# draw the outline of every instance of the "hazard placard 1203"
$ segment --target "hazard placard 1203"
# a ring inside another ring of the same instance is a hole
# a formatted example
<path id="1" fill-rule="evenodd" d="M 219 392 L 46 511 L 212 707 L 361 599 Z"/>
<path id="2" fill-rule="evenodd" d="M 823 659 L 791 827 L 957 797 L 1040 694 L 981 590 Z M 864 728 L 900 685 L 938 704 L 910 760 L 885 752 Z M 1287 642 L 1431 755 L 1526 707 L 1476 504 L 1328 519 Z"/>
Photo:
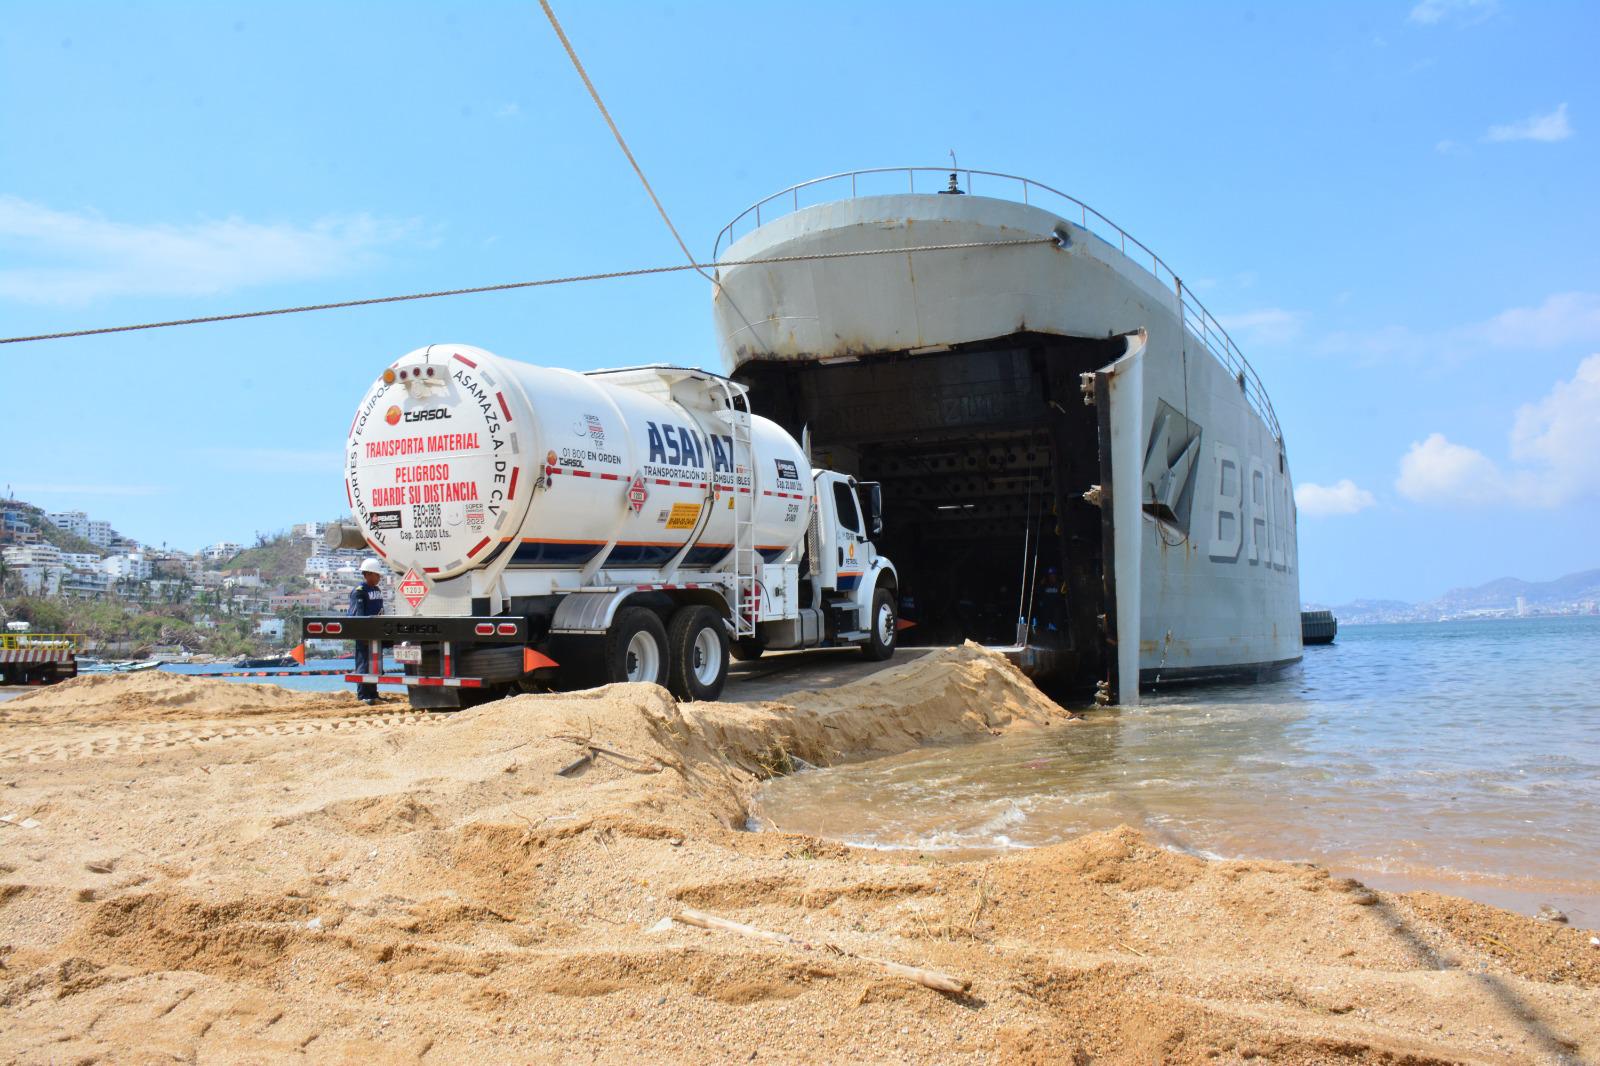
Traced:
<path id="1" fill-rule="evenodd" d="M 409 569 L 399 584 L 398 589 L 401 596 L 415 609 L 428 594 L 428 587 L 424 578 L 413 568 Z"/>

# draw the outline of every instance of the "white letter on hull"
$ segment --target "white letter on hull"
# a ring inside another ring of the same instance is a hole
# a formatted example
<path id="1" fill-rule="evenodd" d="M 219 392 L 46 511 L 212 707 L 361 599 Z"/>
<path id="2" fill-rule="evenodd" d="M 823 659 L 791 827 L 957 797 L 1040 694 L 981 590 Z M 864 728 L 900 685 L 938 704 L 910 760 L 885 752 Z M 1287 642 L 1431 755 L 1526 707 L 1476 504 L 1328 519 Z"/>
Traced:
<path id="1" fill-rule="evenodd" d="M 1287 517 L 1283 501 L 1284 477 L 1271 477 L 1271 501 L 1273 513 L 1271 565 L 1280 572 L 1287 570 L 1287 564 L 1285 544 L 1288 536 Z"/>
<path id="2" fill-rule="evenodd" d="M 1243 488 L 1237 450 L 1219 441 L 1214 443 L 1214 455 L 1217 472 L 1209 550 L 1210 558 L 1217 561 L 1236 561 L 1241 547 L 1242 533 Z"/>
<path id="3" fill-rule="evenodd" d="M 1268 542 L 1270 514 L 1267 503 L 1267 487 L 1265 466 L 1259 458 L 1251 455 L 1248 464 L 1249 477 L 1248 506 L 1248 559 L 1251 564 L 1258 564 L 1262 558 L 1270 559 L 1270 547 Z"/>

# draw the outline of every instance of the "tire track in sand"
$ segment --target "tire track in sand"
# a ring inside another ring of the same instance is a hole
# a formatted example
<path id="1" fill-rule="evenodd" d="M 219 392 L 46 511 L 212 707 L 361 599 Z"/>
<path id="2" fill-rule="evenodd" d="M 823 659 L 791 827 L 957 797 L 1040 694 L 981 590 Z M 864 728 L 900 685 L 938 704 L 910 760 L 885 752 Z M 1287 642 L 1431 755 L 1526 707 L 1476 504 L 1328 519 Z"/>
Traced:
<path id="1" fill-rule="evenodd" d="M 166 750 L 185 744 L 197 747 L 214 741 L 244 738 L 341 733 L 366 735 L 372 732 L 435 723 L 450 717 L 448 712 L 398 711 L 333 718 L 290 719 L 247 724 L 219 722 L 198 723 L 194 726 L 119 732 L 88 737 L 66 738 L 55 736 L 46 741 L 0 748 L 0 762 L 19 761 L 30 763 L 63 762 Z"/>

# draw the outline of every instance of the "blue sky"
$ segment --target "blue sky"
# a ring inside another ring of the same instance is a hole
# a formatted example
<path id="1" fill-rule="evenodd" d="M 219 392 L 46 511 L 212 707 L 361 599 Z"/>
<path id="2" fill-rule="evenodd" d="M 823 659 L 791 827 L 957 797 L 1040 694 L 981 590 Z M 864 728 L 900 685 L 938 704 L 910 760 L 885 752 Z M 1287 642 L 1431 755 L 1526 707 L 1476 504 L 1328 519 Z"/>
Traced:
<path id="1" fill-rule="evenodd" d="M 1599 564 L 1600 484 L 1600 80 L 1592 63 L 1600 12 L 1593 4 L 1429 1 L 1338 5 L 949 4 L 557 4 L 566 28 L 686 240 L 706 254 L 720 226 L 751 202 L 801 179 L 858 167 L 941 163 L 954 147 L 962 165 L 1028 175 L 1081 197 L 1160 252 L 1230 327 L 1273 395 L 1301 496 L 1300 551 L 1304 599 L 1420 598 L 1506 574 L 1540 579 Z M 8 3 L 0 28 L 0 336 L 671 263 L 679 256 L 534 3 L 300 5 Z M 667 360 L 717 367 L 707 285 L 692 275 L 673 276 L 0 348 L 0 482 L 47 508 L 85 508 L 141 540 L 191 548 L 344 511 L 336 458 L 355 402 L 391 358 L 429 341 L 468 341 L 519 358 L 578 368 Z"/>

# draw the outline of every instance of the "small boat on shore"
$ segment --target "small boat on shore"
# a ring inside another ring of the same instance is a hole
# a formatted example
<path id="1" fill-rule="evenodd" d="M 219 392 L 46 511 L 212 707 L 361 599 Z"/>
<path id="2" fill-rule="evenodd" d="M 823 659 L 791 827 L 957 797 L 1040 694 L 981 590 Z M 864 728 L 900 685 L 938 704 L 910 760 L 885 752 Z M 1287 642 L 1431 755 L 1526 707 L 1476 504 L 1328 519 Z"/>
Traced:
<path id="1" fill-rule="evenodd" d="M 232 665 L 242 669 L 275 668 L 285 667 L 292 668 L 300 665 L 299 661 L 290 655 L 252 657 L 246 656 L 235 660 Z"/>
<path id="2" fill-rule="evenodd" d="M 79 659 L 78 670 L 80 674 L 103 673 L 117 673 L 140 672 L 157 668 L 162 665 L 162 660 L 129 660 L 117 661 L 86 659 Z"/>

